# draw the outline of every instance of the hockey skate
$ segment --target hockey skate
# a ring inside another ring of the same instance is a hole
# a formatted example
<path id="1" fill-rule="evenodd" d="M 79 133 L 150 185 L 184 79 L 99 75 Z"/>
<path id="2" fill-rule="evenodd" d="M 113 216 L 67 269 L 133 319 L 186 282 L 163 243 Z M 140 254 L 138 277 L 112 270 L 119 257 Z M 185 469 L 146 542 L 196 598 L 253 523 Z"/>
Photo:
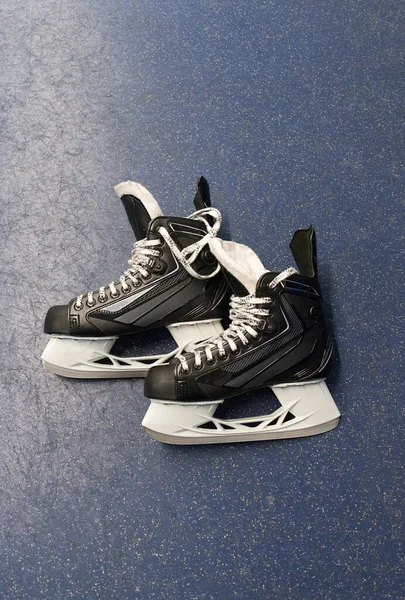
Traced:
<path id="1" fill-rule="evenodd" d="M 165 363 L 182 349 L 193 343 L 223 332 L 221 319 L 227 312 L 229 289 L 218 262 L 209 250 L 207 242 L 217 234 L 221 221 L 221 213 L 210 205 L 208 184 L 203 177 L 197 181 L 197 191 L 194 201 L 197 211 L 187 218 L 164 217 L 154 197 L 140 183 L 124 182 L 115 187 L 117 195 L 121 198 L 136 238 L 128 268 L 118 280 L 94 292 L 78 296 L 65 305 L 51 307 L 46 315 L 44 331 L 52 337 L 42 355 L 43 366 L 59 375 L 78 378 L 99 378 L 144 377 L 151 366 Z M 112 351 L 115 342 L 121 336 L 156 329 L 167 327 L 178 347 L 173 352 L 152 356 L 126 357 L 114 355 Z"/>
<path id="2" fill-rule="evenodd" d="M 340 414 L 324 380 L 332 354 L 332 339 L 326 325 L 317 274 L 315 232 L 312 226 L 308 229 L 296 231 L 290 245 L 299 273 L 292 267 L 280 273 L 268 272 L 255 253 L 246 246 L 217 239 L 210 241 L 210 249 L 222 266 L 234 293 L 231 299 L 230 326 L 226 331 L 188 352 L 181 353 L 166 365 L 154 367 L 150 370 L 145 381 L 145 395 L 152 400 L 142 424 L 147 434 L 154 439 L 171 444 L 209 444 L 227 442 L 239 442 L 308 436 L 325 432 L 337 426 Z M 215 418 L 216 410 L 225 400 L 267 386 L 274 392 L 280 406 L 271 414 L 235 419 Z"/>

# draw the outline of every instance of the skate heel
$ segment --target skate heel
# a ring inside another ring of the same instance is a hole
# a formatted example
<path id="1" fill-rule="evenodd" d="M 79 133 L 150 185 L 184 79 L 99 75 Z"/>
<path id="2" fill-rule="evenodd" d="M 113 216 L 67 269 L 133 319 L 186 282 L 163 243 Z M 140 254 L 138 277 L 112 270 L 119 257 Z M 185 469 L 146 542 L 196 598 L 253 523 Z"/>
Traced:
<path id="1" fill-rule="evenodd" d="M 336 427 L 339 421 L 340 413 L 326 384 L 325 380 L 316 380 L 302 383 L 282 384 L 271 387 L 284 410 L 285 414 L 283 421 L 283 427 L 285 432 L 289 434 L 287 437 L 304 436 L 314 435 L 328 431 Z"/>
<path id="2" fill-rule="evenodd" d="M 166 327 L 179 347 L 188 350 L 190 346 L 197 342 L 200 342 L 210 337 L 218 335 L 224 331 L 220 319 L 211 319 L 207 320 L 175 323 Z"/>

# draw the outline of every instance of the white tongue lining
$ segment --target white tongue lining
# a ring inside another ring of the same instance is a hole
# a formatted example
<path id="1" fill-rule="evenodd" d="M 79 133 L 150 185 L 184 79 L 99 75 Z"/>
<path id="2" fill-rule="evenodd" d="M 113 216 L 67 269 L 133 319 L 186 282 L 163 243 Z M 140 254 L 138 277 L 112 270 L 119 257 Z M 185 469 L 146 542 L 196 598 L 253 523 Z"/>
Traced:
<path id="1" fill-rule="evenodd" d="M 114 189 L 118 196 L 121 197 L 124 195 L 131 195 L 140 200 L 150 216 L 151 220 L 163 214 L 157 202 L 152 194 L 143 186 L 139 183 L 131 181 L 126 181 L 115 186 Z"/>
<path id="2" fill-rule="evenodd" d="M 225 241 L 218 238 L 214 238 L 208 241 L 210 249 L 221 265 L 235 277 L 248 290 L 249 294 L 255 294 L 256 289 L 256 285 L 261 276 L 268 272 L 254 251 L 245 245 L 229 241 Z"/>

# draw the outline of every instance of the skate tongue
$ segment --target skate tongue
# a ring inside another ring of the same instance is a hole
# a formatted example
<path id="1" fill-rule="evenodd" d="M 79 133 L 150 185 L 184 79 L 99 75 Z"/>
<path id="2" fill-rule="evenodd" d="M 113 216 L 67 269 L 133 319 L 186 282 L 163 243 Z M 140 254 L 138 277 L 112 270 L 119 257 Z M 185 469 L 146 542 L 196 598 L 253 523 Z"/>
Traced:
<path id="1" fill-rule="evenodd" d="M 157 202 L 151 193 L 143 186 L 138 182 L 127 181 L 116 185 L 114 189 L 122 201 L 128 218 L 137 240 L 145 239 L 150 221 L 158 216 L 162 216 L 162 212 Z"/>
<path id="2" fill-rule="evenodd" d="M 202 176 L 200 176 L 197 181 L 196 188 L 196 193 L 194 199 L 194 203 L 196 210 L 200 210 L 211 206 L 210 191 L 208 182 L 206 178 Z"/>
<path id="3" fill-rule="evenodd" d="M 244 296 L 250 294 L 255 294 L 258 280 L 264 276 L 267 272 L 257 255 L 248 247 L 244 245 L 229 241 L 225 241 L 218 238 L 215 238 L 209 241 L 209 246 L 211 251 L 215 256 L 223 268 L 225 275 L 233 291 L 236 296 Z"/>

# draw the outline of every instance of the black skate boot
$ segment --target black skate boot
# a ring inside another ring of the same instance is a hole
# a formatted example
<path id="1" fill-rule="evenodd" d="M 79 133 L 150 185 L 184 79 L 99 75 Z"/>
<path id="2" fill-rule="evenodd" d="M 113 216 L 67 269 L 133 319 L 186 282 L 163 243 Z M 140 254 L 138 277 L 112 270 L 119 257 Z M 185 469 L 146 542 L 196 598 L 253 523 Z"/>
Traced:
<path id="1" fill-rule="evenodd" d="M 134 246 L 128 268 L 120 278 L 97 291 L 78 296 L 67 304 L 50 308 L 46 316 L 44 330 L 51 338 L 42 356 L 44 366 L 58 375 L 80 378 L 144 377 L 151 366 L 163 363 L 176 354 L 180 348 L 166 355 L 133 357 L 114 356 L 110 351 L 118 337 L 165 326 L 181 349 L 191 342 L 205 339 L 222 331 L 221 319 L 227 312 L 229 288 L 216 259 L 209 250 L 208 241 L 216 235 L 220 226 L 221 216 L 218 210 L 210 206 L 209 188 L 205 179 L 200 177 L 194 202 L 198 210 L 187 218 L 163 216 L 155 199 L 143 186 L 134 182 L 123 182 L 114 188 L 123 203 L 137 240 Z"/>
<path id="2" fill-rule="evenodd" d="M 145 381 L 145 395 L 152 401 L 142 424 L 148 435 L 160 441 L 176 444 L 196 444 L 247 441 L 306 436 L 324 432 L 337 426 L 340 414 L 324 381 L 332 354 L 332 340 L 326 324 L 317 274 L 315 230 L 312 226 L 308 229 L 295 231 L 290 247 L 300 273 L 293 268 L 277 273 L 267 271 L 255 253 L 245 246 L 217 239 L 210 242 L 210 249 L 222 266 L 235 294 L 231 299 L 230 328 L 190 352 L 182 353 L 165 365 L 151 368 Z M 226 420 L 215 418 L 215 410 L 225 399 L 267 386 L 273 390 L 282 406 L 274 413 L 263 416 Z"/>

